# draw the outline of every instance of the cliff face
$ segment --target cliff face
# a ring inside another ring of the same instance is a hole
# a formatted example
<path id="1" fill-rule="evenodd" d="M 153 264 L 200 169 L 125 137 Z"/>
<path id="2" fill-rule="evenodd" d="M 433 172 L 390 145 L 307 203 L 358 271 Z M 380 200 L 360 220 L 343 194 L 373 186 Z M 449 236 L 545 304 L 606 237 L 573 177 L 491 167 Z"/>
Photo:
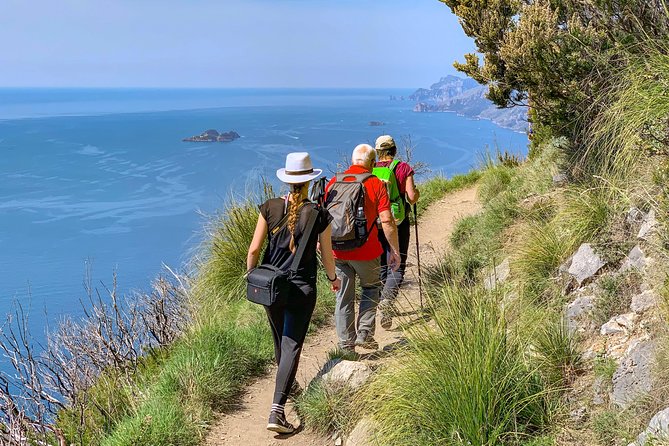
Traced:
<path id="1" fill-rule="evenodd" d="M 527 131 L 527 107 L 499 108 L 486 98 L 487 87 L 480 85 L 473 80 L 448 75 L 426 89 L 422 88 L 411 94 L 410 99 L 417 102 L 414 111 L 419 112 L 454 112 L 469 117 L 490 120 L 499 126 L 519 131 Z"/>

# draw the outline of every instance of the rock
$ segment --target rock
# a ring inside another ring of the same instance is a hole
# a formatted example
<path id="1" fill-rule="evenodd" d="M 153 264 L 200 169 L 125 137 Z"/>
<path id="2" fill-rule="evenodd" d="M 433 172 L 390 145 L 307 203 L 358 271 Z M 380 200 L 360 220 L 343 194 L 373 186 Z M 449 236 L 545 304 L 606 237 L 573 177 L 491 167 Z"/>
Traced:
<path id="1" fill-rule="evenodd" d="M 620 333 L 628 333 L 632 331 L 637 317 L 636 313 L 628 313 L 623 315 L 615 316 L 602 326 L 600 330 L 600 334 L 605 336 Z"/>
<path id="2" fill-rule="evenodd" d="M 617 324 L 613 319 L 602 325 L 600 329 L 600 334 L 605 336 L 620 333 L 624 333 L 625 329 L 618 324 Z"/>
<path id="3" fill-rule="evenodd" d="M 666 408 L 653 416 L 646 429 L 638 437 L 634 445 L 643 446 L 650 440 L 669 440 L 669 408 Z"/>
<path id="4" fill-rule="evenodd" d="M 584 405 L 570 412 L 570 417 L 572 421 L 573 422 L 577 424 L 582 424 L 587 418 L 587 409 Z"/>
<path id="5" fill-rule="evenodd" d="M 371 421 L 366 418 L 362 418 L 356 425 L 347 438 L 345 444 L 347 446 L 372 446 L 373 430 L 373 425 Z"/>
<path id="6" fill-rule="evenodd" d="M 553 184 L 556 186 L 561 186 L 565 185 L 568 181 L 568 177 L 566 173 L 562 172 L 553 175 L 552 178 Z"/>
<path id="7" fill-rule="evenodd" d="M 628 211 L 626 215 L 626 223 L 630 225 L 634 225 L 642 223 L 645 216 L 645 213 L 636 207 L 631 207 Z"/>
<path id="8" fill-rule="evenodd" d="M 590 331 L 593 324 L 590 317 L 593 311 L 595 298 L 592 296 L 580 296 L 566 306 L 566 314 L 565 314 L 567 326 L 569 333 Z"/>
<path id="9" fill-rule="evenodd" d="M 384 122 L 380 121 L 369 121 L 369 124 L 367 125 L 375 127 L 376 126 L 384 126 L 385 124 Z"/>
<path id="10" fill-rule="evenodd" d="M 647 339 L 643 340 L 637 340 L 631 343 L 622 359 L 620 364 L 613 376 L 613 388 L 609 399 L 616 405 L 624 409 L 626 408 L 639 397 L 649 392 L 652 386 L 651 367 L 653 352 L 653 342 Z"/>
<path id="11" fill-rule="evenodd" d="M 655 211 L 651 209 L 645 216 L 641 225 L 641 227 L 637 236 L 639 239 L 646 240 L 651 236 L 654 231 L 657 224 L 656 216 L 655 215 Z"/>
<path id="12" fill-rule="evenodd" d="M 354 390 L 358 389 L 368 380 L 372 373 L 370 367 L 363 363 L 355 361 L 342 360 L 332 367 L 327 373 L 323 374 L 321 378 L 324 385 L 333 387 L 335 388 L 347 386 Z"/>
<path id="13" fill-rule="evenodd" d="M 646 256 L 639 245 L 636 245 L 630 252 L 620 268 L 620 273 L 632 269 L 641 270 L 646 266 L 647 262 Z"/>
<path id="14" fill-rule="evenodd" d="M 507 279 L 510 274 L 510 263 L 507 257 L 503 262 L 496 266 L 484 280 L 484 284 L 485 288 L 489 290 L 494 288 L 497 284 L 502 283 Z"/>
<path id="15" fill-rule="evenodd" d="M 633 312 L 639 314 L 643 313 L 657 305 L 657 297 L 652 290 L 647 290 L 643 292 L 632 297 L 632 302 L 630 308 Z"/>
<path id="16" fill-rule="evenodd" d="M 595 276 L 602 267 L 606 265 L 606 262 L 599 257 L 593 250 L 591 245 L 586 243 L 580 246 L 578 250 L 574 255 L 567 272 L 576 280 L 578 286 L 581 286 L 585 282 Z"/>
<path id="17" fill-rule="evenodd" d="M 593 396 L 592 403 L 595 405 L 603 405 L 606 401 L 605 397 L 606 395 L 605 390 L 607 386 L 606 385 L 603 377 L 599 376 L 595 380 L 593 384 Z"/>

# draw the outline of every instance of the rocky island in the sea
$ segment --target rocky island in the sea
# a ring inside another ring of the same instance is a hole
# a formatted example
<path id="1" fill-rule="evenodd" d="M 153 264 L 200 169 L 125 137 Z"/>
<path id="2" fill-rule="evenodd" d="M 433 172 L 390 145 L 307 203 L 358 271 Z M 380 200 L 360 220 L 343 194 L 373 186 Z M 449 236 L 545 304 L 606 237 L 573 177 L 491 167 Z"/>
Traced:
<path id="1" fill-rule="evenodd" d="M 241 137 L 237 132 L 231 130 L 231 131 L 220 133 L 217 130 L 211 129 L 206 131 L 199 135 L 183 139 L 183 141 L 188 142 L 231 142 Z"/>
<path id="2" fill-rule="evenodd" d="M 450 75 L 442 78 L 428 89 L 420 88 L 410 96 L 410 100 L 417 101 L 413 111 L 420 112 L 452 112 L 472 118 L 490 120 L 499 126 L 518 131 L 527 131 L 528 126 L 527 115 L 527 107 L 519 106 L 507 108 L 499 108 L 485 97 L 487 90 L 486 86 L 479 85 L 475 80 Z"/>
<path id="3" fill-rule="evenodd" d="M 369 126 L 384 126 L 385 124 L 384 122 L 380 121 L 369 121 Z"/>

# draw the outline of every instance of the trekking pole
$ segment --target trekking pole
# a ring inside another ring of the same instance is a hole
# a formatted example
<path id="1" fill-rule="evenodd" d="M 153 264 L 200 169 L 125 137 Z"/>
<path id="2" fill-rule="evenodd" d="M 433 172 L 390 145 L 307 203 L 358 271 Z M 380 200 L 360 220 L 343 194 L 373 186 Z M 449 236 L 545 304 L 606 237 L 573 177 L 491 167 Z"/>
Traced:
<path id="1" fill-rule="evenodd" d="M 413 210 L 415 222 L 414 227 L 415 225 L 416 250 L 417 261 L 418 275 L 418 280 L 420 301 L 421 311 L 424 311 L 423 302 L 422 279 L 421 267 L 420 254 L 420 248 L 418 234 L 418 219 L 417 206 L 414 202 L 413 206 Z"/>

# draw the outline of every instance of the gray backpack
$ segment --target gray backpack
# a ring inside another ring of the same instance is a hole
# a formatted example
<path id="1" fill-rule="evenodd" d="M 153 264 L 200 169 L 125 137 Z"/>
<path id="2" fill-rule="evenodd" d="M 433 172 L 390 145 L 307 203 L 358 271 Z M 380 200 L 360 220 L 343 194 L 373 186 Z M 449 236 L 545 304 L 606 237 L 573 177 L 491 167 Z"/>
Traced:
<path id="1" fill-rule="evenodd" d="M 364 211 L 365 199 L 365 188 L 363 182 L 373 176 L 370 172 L 362 174 L 337 174 L 334 182 L 328 191 L 325 205 L 333 219 L 331 223 L 332 233 L 332 245 L 334 250 L 350 250 L 358 248 L 364 245 L 368 238 L 371 228 L 368 224 Z M 355 181 L 343 181 L 353 177 Z"/>

